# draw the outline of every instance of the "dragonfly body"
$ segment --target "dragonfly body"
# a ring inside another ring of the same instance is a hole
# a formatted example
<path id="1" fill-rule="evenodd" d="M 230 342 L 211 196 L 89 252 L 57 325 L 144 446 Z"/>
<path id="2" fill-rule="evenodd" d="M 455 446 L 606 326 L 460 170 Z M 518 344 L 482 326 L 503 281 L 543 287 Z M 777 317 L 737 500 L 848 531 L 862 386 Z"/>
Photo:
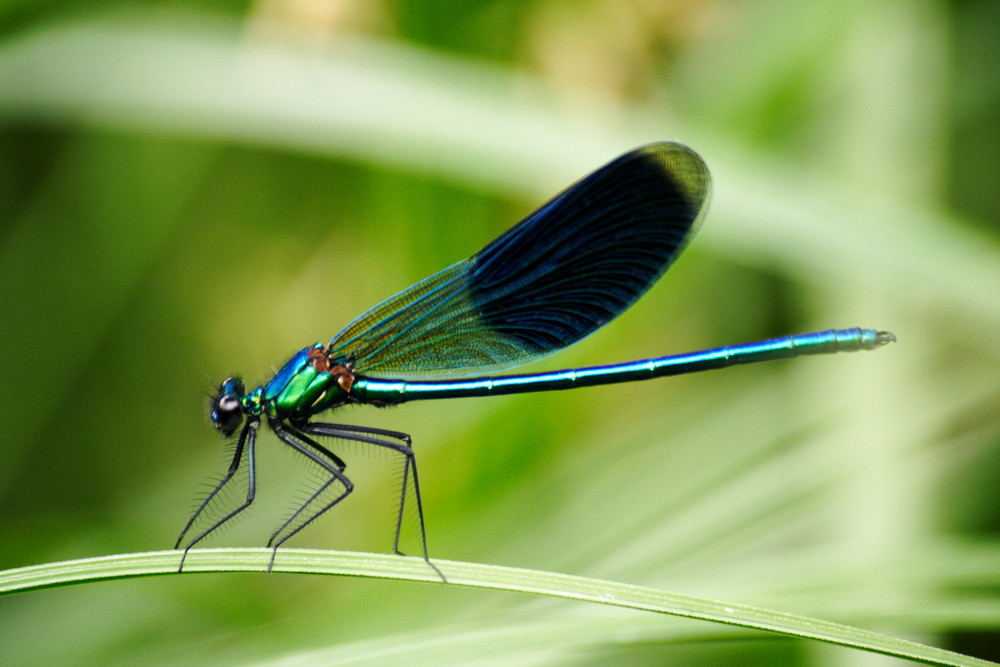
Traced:
<path id="1" fill-rule="evenodd" d="M 231 377 L 221 384 L 212 404 L 211 420 L 223 436 L 238 434 L 230 469 L 183 528 L 177 547 L 241 467 L 248 469 L 246 501 L 214 521 L 186 543 L 185 552 L 253 503 L 255 492 L 254 446 L 261 421 L 285 444 L 306 456 L 328 474 L 325 480 L 271 536 L 268 545 L 275 549 L 346 497 L 353 489 L 342 459 L 319 442 L 319 438 L 351 440 L 393 450 L 403 457 L 403 477 L 394 545 L 397 554 L 404 507 L 411 478 L 420 526 L 423 554 L 429 565 L 424 519 L 414 454 L 408 434 L 380 429 L 314 421 L 318 414 L 349 403 L 383 406 L 418 400 L 485 396 L 555 390 L 641 380 L 801 355 L 875 349 L 895 339 L 891 333 L 867 329 L 837 329 L 627 363 L 522 375 L 491 375 L 563 349 L 608 323 L 640 298 L 666 271 L 690 240 L 704 211 L 709 191 L 709 172 L 698 155 L 680 144 L 660 143 L 633 150 L 582 179 L 472 256 L 414 285 L 358 317 L 327 344 L 315 343 L 297 352 L 268 383 L 247 392 L 243 381 Z"/>
<path id="2" fill-rule="evenodd" d="M 642 380 L 723 368 L 734 365 L 759 362 L 810 354 L 821 354 L 874 349 L 894 339 L 892 333 L 858 328 L 852 328 L 793 335 L 762 341 L 695 352 L 617 364 L 520 375 L 492 376 L 459 380 L 429 381 L 408 381 L 361 377 L 354 378 L 350 400 L 378 405 L 399 404 L 409 401 L 438 398 L 482 397 L 569 389 Z"/>

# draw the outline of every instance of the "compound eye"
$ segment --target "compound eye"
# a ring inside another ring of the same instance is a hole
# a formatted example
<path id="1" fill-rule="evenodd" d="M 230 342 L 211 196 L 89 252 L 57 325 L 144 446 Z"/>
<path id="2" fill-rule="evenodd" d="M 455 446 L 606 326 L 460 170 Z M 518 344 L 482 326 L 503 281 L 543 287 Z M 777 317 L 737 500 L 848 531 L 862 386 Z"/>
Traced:
<path id="1" fill-rule="evenodd" d="M 239 399 L 232 396 L 223 396 L 217 400 L 211 413 L 211 418 L 216 429 L 227 437 L 233 434 L 239 427 L 242 421 L 243 416 L 242 409 Z"/>
<path id="2" fill-rule="evenodd" d="M 216 429 L 226 437 L 230 436 L 239 428 L 243 418 L 243 410 L 241 400 L 244 390 L 244 385 L 239 379 L 229 378 L 222 384 L 216 397 L 213 401 L 211 413 L 211 419 Z"/>
<path id="3" fill-rule="evenodd" d="M 242 380 L 238 378 L 232 377 L 227 379 L 221 384 L 217 395 L 220 399 L 225 396 L 234 396 L 238 398 L 243 396 L 245 393 L 245 386 Z"/>

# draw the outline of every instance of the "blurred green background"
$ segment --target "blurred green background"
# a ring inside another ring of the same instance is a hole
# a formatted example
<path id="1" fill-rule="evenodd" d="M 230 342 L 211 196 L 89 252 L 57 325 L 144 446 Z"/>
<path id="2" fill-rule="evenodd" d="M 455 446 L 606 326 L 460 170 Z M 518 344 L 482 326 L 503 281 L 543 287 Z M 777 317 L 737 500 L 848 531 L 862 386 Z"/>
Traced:
<path id="1" fill-rule="evenodd" d="M 714 175 L 713 202 L 701 233 L 666 279 L 618 322 L 533 370 L 623 361 L 808 330 L 859 325 L 893 330 L 900 342 L 881 351 L 768 364 L 625 386 L 541 395 L 341 410 L 334 419 L 410 432 L 419 457 L 431 556 L 595 576 L 826 618 L 1000 660 L 1000 464 L 1000 369 L 999 4 L 985 0 L 945 2 L 565 0 L 518 1 L 310 0 L 107 2 L 0 2 L 0 378 L 4 391 L 0 478 L 0 567 L 170 547 L 206 485 L 226 468 L 226 449 L 206 420 L 206 393 L 232 372 L 256 384 L 307 342 L 325 341 L 365 308 L 475 251 L 572 181 L 628 149 L 655 140 L 678 139 L 702 153 Z M 882 664 L 852 651 L 636 612 L 444 586 L 301 576 L 248 574 L 171 576 L 42 591 L 0 600 L 0 641 L 7 664 L 462 663 L 607 664 Z M 397 462 L 351 444 L 340 448 L 359 490 L 344 504 L 289 545 L 387 552 L 391 546 Z M 268 434 L 259 445 L 259 500 L 244 519 L 208 546 L 259 546 L 306 486 L 310 474 Z"/>

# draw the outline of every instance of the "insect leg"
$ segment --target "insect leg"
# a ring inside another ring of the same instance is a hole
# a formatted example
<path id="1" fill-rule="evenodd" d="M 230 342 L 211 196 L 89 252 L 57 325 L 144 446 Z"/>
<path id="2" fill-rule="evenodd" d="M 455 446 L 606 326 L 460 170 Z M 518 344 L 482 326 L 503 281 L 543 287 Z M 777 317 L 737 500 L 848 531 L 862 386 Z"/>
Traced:
<path id="1" fill-rule="evenodd" d="M 447 581 L 436 566 L 430 561 L 427 546 L 425 522 L 415 457 L 411 444 L 411 437 L 407 433 L 362 426 L 314 422 L 305 424 L 301 429 L 304 433 L 318 436 L 339 438 L 376 445 L 394 450 L 405 457 L 403 479 L 394 538 L 393 549 L 396 554 L 405 555 L 398 549 L 409 477 L 412 471 L 414 492 L 417 505 L 422 548 L 425 561 L 432 567 L 442 580 Z"/>
<path id="2" fill-rule="evenodd" d="M 346 464 L 336 455 L 294 427 L 284 425 L 277 418 L 269 421 L 272 429 L 281 441 L 304 455 L 329 473 L 330 477 L 291 514 L 272 534 L 266 546 L 273 547 L 272 559 L 268 567 L 268 572 L 273 565 L 278 547 L 337 504 L 353 491 L 354 485 L 343 473 Z M 292 527 L 287 534 L 282 535 L 307 509 L 323 493 L 335 482 L 339 482 L 346 490 L 303 521 Z"/>
<path id="3" fill-rule="evenodd" d="M 255 495 L 255 442 L 259 423 L 259 419 L 251 419 L 240 432 L 232 461 L 226 474 L 223 478 L 202 502 L 181 531 L 174 548 L 179 549 L 187 533 L 199 516 L 217 495 L 232 479 L 239 468 L 245 447 L 247 453 L 248 471 L 248 487 L 246 499 L 242 504 L 224 516 L 194 538 L 185 546 L 178 571 L 181 572 L 188 552 L 191 548 L 210 534 L 244 510 L 253 502 Z"/>

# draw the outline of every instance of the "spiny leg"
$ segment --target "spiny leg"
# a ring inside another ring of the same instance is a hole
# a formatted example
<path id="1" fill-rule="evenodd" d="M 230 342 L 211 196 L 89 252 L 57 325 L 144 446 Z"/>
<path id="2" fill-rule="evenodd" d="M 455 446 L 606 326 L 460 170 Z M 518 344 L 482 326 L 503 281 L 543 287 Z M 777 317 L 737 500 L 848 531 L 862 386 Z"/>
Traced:
<path id="1" fill-rule="evenodd" d="M 411 461 L 415 471 L 415 457 L 410 445 L 411 441 L 410 436 L 405 433 L 355 425 L 323 423 L 308 423 L 301 429 L 305 432 L 314 435 L 338 438 L 367 443 L 392 449 L 404 455 L 404 473 L 393 546 L 394 553 L 404 555 L 398 549 Z M 422 543 L 425 559 L 429 560 L 427 554 L 422 507 L 418 483 L 415 483 L 415 490 L 421 527 Z"/>
<path id="2" fill-rule="evenodd" d="M 346 464 L 337 456 L 324 447 L 293 427 L 284 425 L 278 419 L 273 419 L 268 422 L 272 429 L 281 441 L 304 455 L 330 473 L 330 478 L 325 482 L 311 495 L 272 533 L 267 545 L 273 548 L 271 560 L 268 567 L 268 573 L 273 566 L 278 547 L 341 501 L 354 490 L 354 485 L 343 473 Z M 279 535 L 284 531 L 323 493 L 336 481 L 344 486 L 344 492 L 310 516 L 279 539 Z"/>
<path id="3" fill-rule="evenodd" d="M 248 487 L 246 500 L 239 506 L 214 523 L 187 544 L 184 549 L 177 572 L 181 572 L 188 553 L 192 547 L 252 504 L 255 496 L 255 441 L 260 421 L 255 419 L 248 422 L 240 432 L 233 458 L 229 468 L 225 476 L 208 495 L 185 525 L 178 538 L 174 548 L 178 550 L 185 536 L 196 520 L 217 495 L 232 479 L 239 468 L 244 449 L 246 447 L 248 464 Z"/>
<path id="4" fill-rule="evenodd" d="M 393 547 L 395 554 L 404 555 L 399 549 L 399 543 L 409 476 L 412 469 L 414 491 L 417 505 L 422 548 L 424 559 L 443 581 L 447 581 L 443 574 L 430 560 L 427 546 L 425 522 L 415 457 L 411 444 L 411 437 L 406 433 L 363 426 L 315 422 L 306 424 L 300 428 L 302 432 L 318 436 L 339 438 L 371 444 L 395 450 L 405 456 L 404 472 Z"/>

